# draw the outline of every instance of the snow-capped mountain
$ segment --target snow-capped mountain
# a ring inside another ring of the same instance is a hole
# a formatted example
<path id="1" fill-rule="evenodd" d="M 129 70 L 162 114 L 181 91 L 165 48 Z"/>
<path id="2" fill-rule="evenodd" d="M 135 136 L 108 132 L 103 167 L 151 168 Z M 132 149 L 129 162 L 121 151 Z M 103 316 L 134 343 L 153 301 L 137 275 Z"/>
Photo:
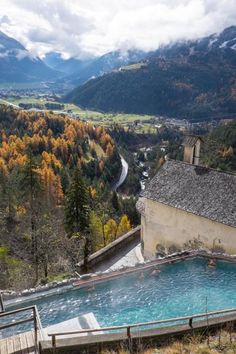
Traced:
<path id="1" fill-rule="evenodd" d="M 67 78 L 73 85 L 80 85 L 84 83 L 90 79 L 93 79 L 120 67 L 128 64 L 132 62 L 136 62 L 141 60 L 146 57 L 147 53 L 139 50 L 129 50 L 125 51 L 121 50 L 110 52 L 102 56 L 86 62 L 85 65 L 80 65 L 76 71 L 72 75 Z"/>
<path id="2" fill-rule="evenodd" d="M 8 36 L 2 32 L 0 32 L 0 82 L 6 82 L 10 83 L 17 82 L 36 82 L 40 81 L 49 80 L 57 77 L 58 73 L 50 68 L 42 61 L 37 57 L 33 57 L 31 53 L 24 48 L 24 46 L 14 39 Z"/>
<path id="3" fill-rule="evenodd" d="M 211 57 L 215 55 L 219 58 L 223 57 L 224 61 L 231 61 L 231 56 L 236 54 L 236 26 L 231 26 L 222 31 L 223 32 L 213 34 L 209 36 L 195 40 L 184 41 L 180 41 L 161 47 L 149 55 L 150 58 L 162 57 L 166 59 L 181 59 L 191 61 L 191 57 L 195 60 L 200 57 L 207 61 L 209 56 Z"/>

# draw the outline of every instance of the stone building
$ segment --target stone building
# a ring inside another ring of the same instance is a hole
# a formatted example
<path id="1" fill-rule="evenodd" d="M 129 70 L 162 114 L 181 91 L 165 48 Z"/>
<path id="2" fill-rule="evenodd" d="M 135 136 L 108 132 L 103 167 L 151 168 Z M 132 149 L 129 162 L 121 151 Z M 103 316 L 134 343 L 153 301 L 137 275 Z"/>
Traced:
<path id="1" fill-rule="evenodd" d="M 185 162 L 171 160 L 167 160 L 149 184 L 139 199 L 137 207 L 141 215 L 141 235 L 142 239 L 144 256 L 148 258 L 152 258 L 167 253 L 172 253 L 179 250 L 189 248 L 206 248 L 231 254 L 236 254 L 236 175 L 219 171 L 198 165 L 200 149 L 199 138 L 192 140 L 185 140 L 184 145 L 188 151 L 185 150 Z"/>

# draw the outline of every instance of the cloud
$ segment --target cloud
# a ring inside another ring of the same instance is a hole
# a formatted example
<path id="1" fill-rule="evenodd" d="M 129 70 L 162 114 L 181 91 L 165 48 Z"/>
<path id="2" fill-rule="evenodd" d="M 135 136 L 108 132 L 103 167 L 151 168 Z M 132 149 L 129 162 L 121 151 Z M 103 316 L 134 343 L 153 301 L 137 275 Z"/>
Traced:
<path id="1" fill-rule="evenodd" d="M 110 0 L 46 0 L 42 1 L 28 0 L 1 0 L 1 9 L 3 16 L 0 20 L 1 29 L 24 44 L 28 50 L 41 56 L 50 51 L 62 52 L 63 57 L 100 55 L 112 50 L 132 48 L 142 49 L 146 51 L 156 49 L 159 45 L 178 40 L 196 38 L 220 31 L 226 27 L 236 23 L 236 11 L 235 0 Z"/>
<path id="2" fill-rule="evenodd" d="M 17 49 L 16 51 L 15 49 L 15 57 L 19 60 L 21 60 L 27 57 L 31 58 L 29 59 L 33 59 L 33 58 L 30 53 L 26 50 L 21 49 Z"/>
<path id="3" fill-rule="evenodd" d="M 0 25 L 5 24 L 10 24 L 10 20 L 8 16 L 5 15 L 1 17 L 0 20 Z"/>

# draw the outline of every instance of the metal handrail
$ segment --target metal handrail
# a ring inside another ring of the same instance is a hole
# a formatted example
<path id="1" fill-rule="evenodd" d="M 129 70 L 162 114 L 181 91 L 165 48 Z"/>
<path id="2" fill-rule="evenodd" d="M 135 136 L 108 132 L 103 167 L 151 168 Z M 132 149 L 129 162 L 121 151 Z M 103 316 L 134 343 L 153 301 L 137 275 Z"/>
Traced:
<path id="1" fill-rule="evenodd" d="M 212 316 L 221 314 L 225 314 L 229 313 L 236 312 L 236 308 L 231 309 L 223 310 L 211 312 L 199 314 L 187 316 L 154 321 L 137 323 L 128 325 L 124 325 L 116 326 L 106 327 L 91 329 L 87 329 L 71 331 L 62 332 L 48 333 L 48 337 L 52 337 L 52 343 L 53 351 L 55 354 L 56 344 L 56 336 L 72 335 L 77 334 L 87 333 L 94 332 L 99 332 L 116 330 L 121 329 L 126 329 L 128 339 L 130 340 L 131 338 L 131 329 L 137 327 L 151 326 L 151 325 L 168 323 L 180 321 L 187 320 L 189 321 L 189 325 L 192 329 L 192 325 L 193 319 L 204 317 Z"/>
<path id="2" fill-rule="evenodd" d="M 32 306 L 31 306 L 14 310 L 0 313 L 0 318 L 13 315 L 19 313 L 28 311 L 32 310 L 32 316 L 26 319 L 13 322 L 14 323 L 9 323 L 0 326 L 0 330 L 6 329 L 15 326 L 29 322 L 33 322 L 34 326 L 34 331 L 35 347 L 38 352 L 38 331 L 42 332 L 42 326 L 38 310 L 36 305 Z"/>

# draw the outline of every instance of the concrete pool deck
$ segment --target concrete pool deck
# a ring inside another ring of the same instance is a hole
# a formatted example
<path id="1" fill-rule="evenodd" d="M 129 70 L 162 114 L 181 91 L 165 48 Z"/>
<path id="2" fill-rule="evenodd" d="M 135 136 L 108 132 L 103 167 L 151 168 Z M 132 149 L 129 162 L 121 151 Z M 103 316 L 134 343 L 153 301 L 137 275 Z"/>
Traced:
<path id="1" fill-rule="evenodd" d="M 121 269 L 124 267 L 132 267 L 140 263 L 140 264 L 144 263 L 144 259 L 141 252 L 141 243 L 138 244 L 130 245 L 125 249 L 119 252 L 118 253 L 114 258 L 104 262 L 105 263 L 99 266 L 98 266 L 96 270 L 99 271 L 105 272 L 109 271 L 113 271 Z"/>
<path id="2" fill-rule="evenodd" d="M 62 322 L 43 328 L 42 333 L 43 340 L 49 340 L 50 338 L 47 334 L 58 332 L 73 331 L 87 329 L 100 328 L 100 326 L 95 316 L 92 312 L 79 316 Z M 87 333 L 80 333 L 82 334 L 64 336 L 66 337 L 64 338 L 70 338 L 76 336 L 85 336 L 89 334 Z M 101 334 L 104 332 L 100 331 L 102 332 L 95 333 L 97 334 Z M 89 333 L 93 335 L 93 332 Z"/>

